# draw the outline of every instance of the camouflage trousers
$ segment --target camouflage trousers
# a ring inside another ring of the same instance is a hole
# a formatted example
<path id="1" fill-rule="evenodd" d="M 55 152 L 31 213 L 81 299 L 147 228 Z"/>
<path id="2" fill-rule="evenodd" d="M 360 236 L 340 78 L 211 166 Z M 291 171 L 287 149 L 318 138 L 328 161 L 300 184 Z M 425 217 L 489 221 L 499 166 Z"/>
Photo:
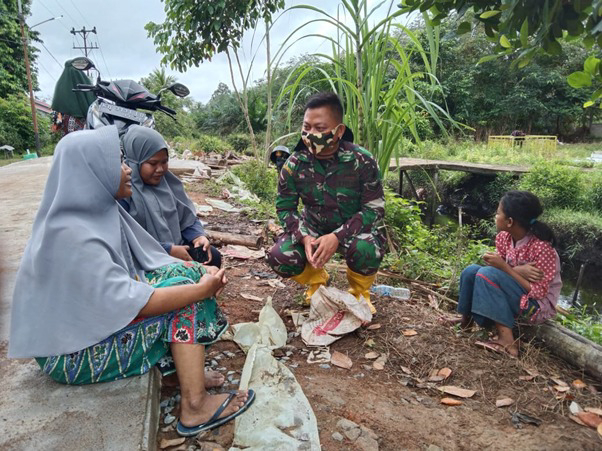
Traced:
<path id="1" fill-rule="evenodd" d="M 352 271 L 365 275 L 370 275 L 377 272 L 384 255 L 384 241 L 381 236 L 368 233 L 364 233 L 351 238 L 338 248 L 337 252 L 344 256 L 348 266 Z M 290 235 L 285 233 L 280 236 L 278 240 L 269 251 L 266 257 L 267 263 L 275 272 L 283 277 L 291 277 L 302 273 L 306 265 L 307 260 L 303 244 L 299 243 L 294 244 Z"/>

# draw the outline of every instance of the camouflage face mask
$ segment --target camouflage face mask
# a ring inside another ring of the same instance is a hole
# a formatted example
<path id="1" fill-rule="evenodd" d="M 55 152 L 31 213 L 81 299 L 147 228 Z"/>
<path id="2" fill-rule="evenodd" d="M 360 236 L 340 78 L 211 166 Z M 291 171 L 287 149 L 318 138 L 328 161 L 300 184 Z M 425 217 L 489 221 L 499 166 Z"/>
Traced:
<path id="1" fill-rule="evenodd" d="M 316 155 L 326 150 L 330 149 L 333 145 L 337 144 L 338 140 L 335 141 L 335 134 L 338 128 L 342 124 L 338 124 L 337 127 L 328 133 L 320 133 L 314 134 L 302 131 L 302 139 L 307 148 L 315 155 Z"/>

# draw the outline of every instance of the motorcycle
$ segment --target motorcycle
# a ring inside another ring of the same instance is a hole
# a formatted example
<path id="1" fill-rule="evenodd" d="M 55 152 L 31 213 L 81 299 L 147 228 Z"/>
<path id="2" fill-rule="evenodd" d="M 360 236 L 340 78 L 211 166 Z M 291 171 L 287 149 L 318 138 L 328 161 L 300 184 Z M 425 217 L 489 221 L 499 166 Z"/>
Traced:
<path id="1" fill-rule="evenodd" d="M 86 129 L 94 129 L 109 125 L 116 125 L 120 135 L 124 135 L 130 125 L 135 124 L 151 128 L 156 127 L 152 112 L 160 111 L 175 120 L 176 111 L 161 104 L 161 96 L 165 91 L 169 91 L 181 98 L 188 96 L 190 92 L 186 86 L 180 83 L 175 83 L 160 90 L 156 95 L 151 93 L 147 88 L 132 80 L 123 80 L 107 81 L 101 80 L 100 73 L 91 60 L 86 57 L 78 57 L 73 60 L 71 64 L 76 69 L 81 71 L 96 70 L 98 74 L 95 85 L 77 84 L 73 91 L 88 92 L 93 92 L 97 98 L 89 107 L 86 120 Z"/>

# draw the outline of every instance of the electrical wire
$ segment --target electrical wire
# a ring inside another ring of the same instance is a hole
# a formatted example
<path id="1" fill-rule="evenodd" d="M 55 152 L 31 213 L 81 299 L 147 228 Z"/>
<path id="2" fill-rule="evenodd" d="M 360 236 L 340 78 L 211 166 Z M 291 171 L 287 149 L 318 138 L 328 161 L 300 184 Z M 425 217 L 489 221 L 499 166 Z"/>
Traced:
<path id="1" fill-rule="evenodd" d="M 57 78 L 45 67 L 41 61 L 37 61 L 37 65 L 38 63 L 44 70 L 53 80 L 56 84 L 57 81 Z"/>
<path id="2" fill-rule="evenodd" d="M 44 43 L 40 41 L 40 43 L 42 46 L 54 60 L 57 63 L 61 69 L 62 71 L 63 67 L 63 66 L 44 44 Z"/>
<path id="3" fill-rule="evenodd" d="M 101 54 L 102 59 L 110 81 L 112 78 L 107 64 L 102 49 L 100 42 L 99 41 L 97 42 L 98 48 Z M 96 39 L 98 40 L 98 38 Z"/>
<path id="4" fill-rule="evenodd" d="M 86 18 L 85 18 L 79 9 L 76 5 L 72 0 L 70 0 L 70 2 L 83 20 L 85 24 L 87 22 Z"/>
<path id="5" fill-rule="evenodd" d="M 57 5 L 63 10 L 74 24 L 77 24 L 78 21 L 72 16 L 66 8 L 64 8 L 60 1 L 57 1 Z"/>

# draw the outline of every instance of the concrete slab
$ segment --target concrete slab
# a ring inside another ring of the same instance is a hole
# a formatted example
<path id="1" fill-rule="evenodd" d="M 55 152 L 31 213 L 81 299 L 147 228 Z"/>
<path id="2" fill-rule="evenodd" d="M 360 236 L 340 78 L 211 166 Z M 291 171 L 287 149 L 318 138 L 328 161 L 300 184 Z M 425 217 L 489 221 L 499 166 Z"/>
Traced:
<path id="1" fill-rule="evenodd" d="M 67 449 L 90 450 L 155 450 L 158 424 L 159 376 L 154 372 L 141 377 L 97 385 L 77 387 L 60 385 L 43 375 L 35 362 L 30 360 L 10 360 L 6 358 L 11 303 L 15 277 L 22 254 L 31 231 L 32 223 L 41 198 L 52 158 L 42 158 L 21 162 L 0 168 L 0 450 L 60 450 Z"/>

